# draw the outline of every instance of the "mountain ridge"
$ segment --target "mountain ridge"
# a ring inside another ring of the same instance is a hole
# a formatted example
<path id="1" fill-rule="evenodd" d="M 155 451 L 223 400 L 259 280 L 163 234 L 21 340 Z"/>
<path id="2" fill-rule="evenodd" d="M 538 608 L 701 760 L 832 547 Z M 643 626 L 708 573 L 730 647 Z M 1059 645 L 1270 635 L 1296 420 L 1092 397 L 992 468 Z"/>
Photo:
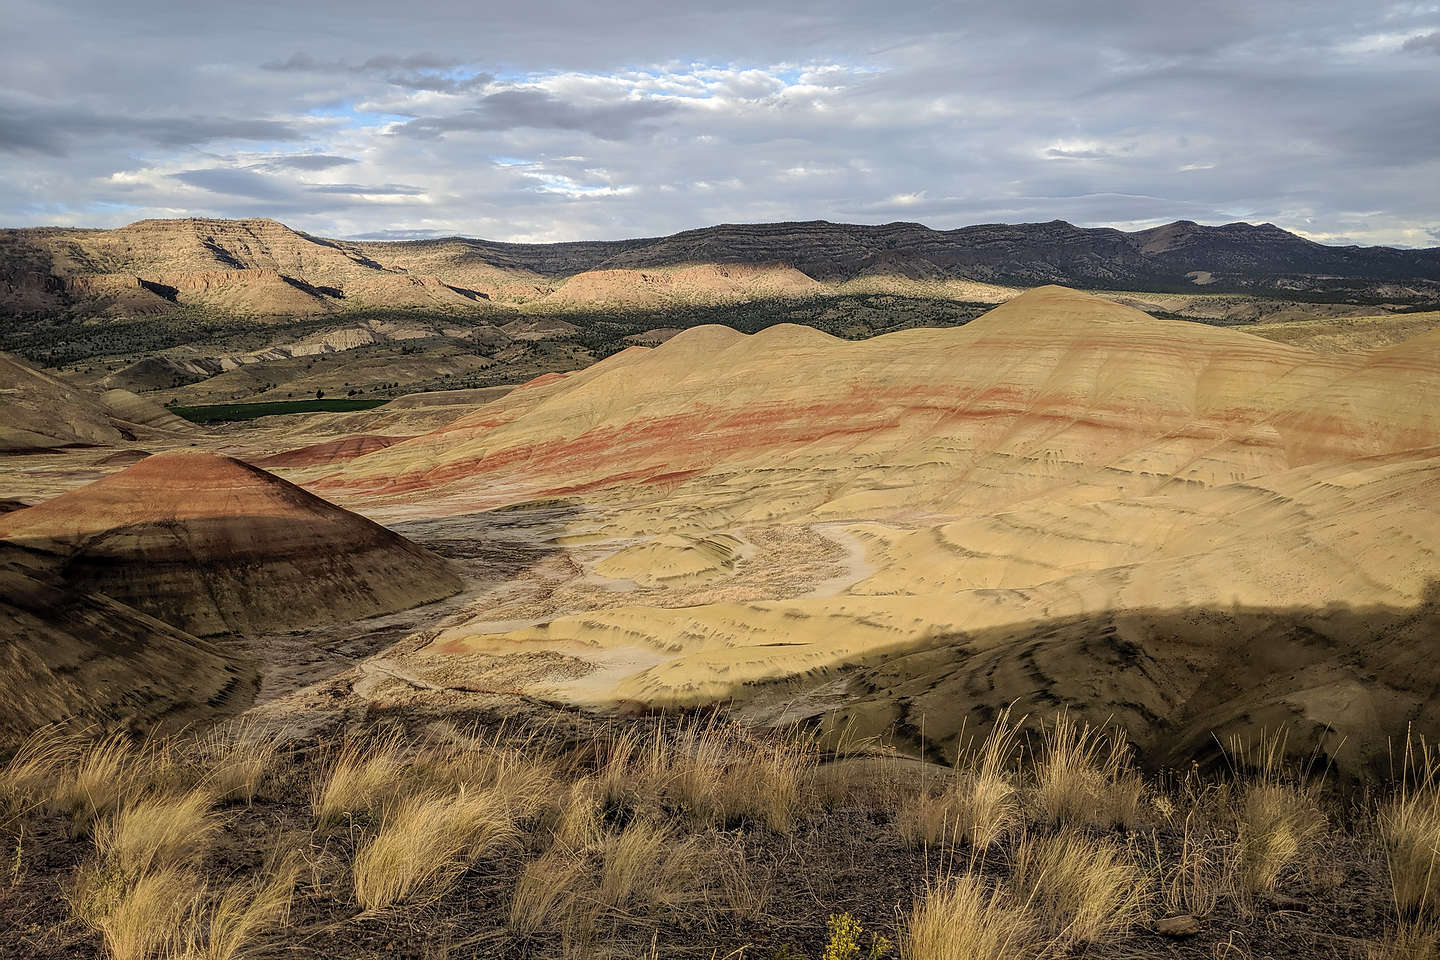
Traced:
<path id="1" fill-rule="evenodd" d="M 299 231 L 271 219 L 145 219 L 111 231 L 43 227 L 0 230 L 0 304 L 48 310 L 109 296 L 122 298 L 120 312 L 163 307 L 165 299 L 256 313 L 322 312 L 359 306 L 486 313 L 495 306 L 542 300 L 579 275 L 600 270 L 646 271 L 697 265 L 788 266 L 825 285 L 878 276 L 896 276 L 919 282 L 958 280 L 1025 286 L 1056 283 L 1083 289 L 1251 293 L 1378 300 L 1440 300 L 1440 248 L 1333 246 L 1317 243 L 1270 224 L 1233 223 L 1210 227 L 1183 220 L 1139 231 L 1078 227 L 1062 220 L 1019 224 L 982 224 L 941 231 L 907 220 L 869 226 L 817 220 L 751 224 L 727 223 L 656 237 L 546 244 L 513 243 L 455 236 L 428 240 L 376 241 L 331 239 Z M 254 288 L 264 280 L 272 292 L 239 297 L 236 288 Z"/>

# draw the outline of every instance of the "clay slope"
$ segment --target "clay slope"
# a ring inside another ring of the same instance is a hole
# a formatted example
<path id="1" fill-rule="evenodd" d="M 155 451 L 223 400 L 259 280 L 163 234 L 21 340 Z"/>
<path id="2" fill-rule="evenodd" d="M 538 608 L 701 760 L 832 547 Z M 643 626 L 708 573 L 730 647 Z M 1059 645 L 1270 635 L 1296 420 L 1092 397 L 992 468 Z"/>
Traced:
<path id="1" fill-rule="evenodd" d="M 11 545 L 0 543 L 0 745 L 12 745 L 34 730 L 51 723 L 126 725 L 139 727 L 176 726 L 229 709 L 244 708 L 253 692 L 256 672 L 218 647 L 105 596 L 71 589 L 57 572 Z"/>
<path id="2" fill-rule="evenodd" d="M 437 639 L 433 655 L 541 647 L 605 664 L 594 680 L 558 681 L 548 693 L 592 704 L 694 704 L 741 696 L 758 712 L 835 714 L 872 733 L 890 724 L 949 746 L 964 715 L 1016 700 L 1036 710 L 1066 703 L 1096 719 L 1120 718 L 1152 757 L 1178 756 L 1214 743 L 1211 732 L 1251 735 L 1281 719 L 1298 724 L 1297 748 L 1318 744 L 1356 763 L 1373 758 L 1410 718 L 1440 733 L 1431 695 L 1440 667 L 1416 655 L 1434 641 L 1440 557 L 1440 336 L 1432 334 L 1382 350 L 1326 356 L 1224 329 L 1167 320 L 1053 286 L 1026 293 L 962 328 L 908 331 L 850 343 L 801 327 L 776 327 L 750 337 L 719 327 L 689 329 L 654 349 L 632 348 L 584 371 L 527 385 L 448 427 L 307 477 L 313 490 L 376 510 L 454 512 L 560 498 L 583 516 L 577 542 L 594 543 L 591 571 L 655 585 L 644 597 L 574 587 L 555 592 L 540 625 L 496 636 L 485 623 L 509 616 L 493 610 Z M 719 535 L 758 545 L 734 565 L 710 565 L 703 590 L 669 574 L 699 557 L 684 545 Z M 787 571 L 813 568 L 817 535 L 840 553 L 834 572 L 807 591 Z"/>
<path id="3" fill-rule="evenodd" d="M 195 426 L 171 414 L 157 404 L 123 390 L 110 390 L 96 397 L 33 368 L 8 355 L 0 353 L 0 453 L 51 449 L 63 447 L 115 444 L 131 440 L 179 439 L 197 434 Z"/>
<path id="4" fill-rule="evenodd" d="M 348 620 L 403 609 L 454 594 L 461 585 L 444 561 L 378 525 L 338 508 L 270 474 L 230 458 L 187 452 L 154 455 L 102 480 L 36 506 L 0 516 L 0 537 L 38 556 L 56 558 L 72 588 L 104 594 L 196 635 L 293 629 L 331 620 Z"/>

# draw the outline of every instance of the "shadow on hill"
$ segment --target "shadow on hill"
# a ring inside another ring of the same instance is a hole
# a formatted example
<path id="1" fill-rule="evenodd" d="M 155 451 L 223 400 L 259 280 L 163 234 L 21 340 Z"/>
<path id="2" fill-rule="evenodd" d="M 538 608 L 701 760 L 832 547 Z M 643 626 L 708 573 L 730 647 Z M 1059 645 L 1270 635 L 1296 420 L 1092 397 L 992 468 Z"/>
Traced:
<path id="1" fill-rule="evenodd" d="M 457 593 L 451 603 L 513 577 L 562 550 L 548 535 L 576 511 L 569 505 L 553 502 L 485 514 L 409 522 L 385 528 L 367 522 L 351 524 L 344 552 L 324 539 L 337 533 L 334 523 L 308 523 L 302 518 L 228 517 L 97 531 L 73 543 L 33 538 L 0 541 L 0 750 L 47 722 L 128 726 L 138 730 L 223 716 L 246 708 L 257 697 L 329 677 L 410 634 L 449 608 L 436 602 Z"/>
<path id="2" fill-rule="evenodd" d="M 920 756 L 952 761 L 963 738 L 985 733 L 989 722 L 1005 704 L 1040 721 L 1066 709 L 1094 724 L 1118 724 L 1125 729 L 1144 763 L 1152 769 L 1226 763 L 1225 751 L 1234 738 L 1252 744 L 1264 734 L 1285 733 L 1289 754 L 1314 757 L 1320 766 L 1332 763 L 1350 775 L 1388 773 L 1391 744 L 1401 744 L 1409 729 L 1432 740 L 1440 736 L 1440 582 L 1431 582 L 1419 603 L 1409 607 L 1329 605 L 1321 608 L 1139 609 L 1020 623 L 932 641 L 846 672 L 846 704 L 823 718 L 832 735 L 847 728 L 852 736 L 894 736 L 899 747 Z"/>

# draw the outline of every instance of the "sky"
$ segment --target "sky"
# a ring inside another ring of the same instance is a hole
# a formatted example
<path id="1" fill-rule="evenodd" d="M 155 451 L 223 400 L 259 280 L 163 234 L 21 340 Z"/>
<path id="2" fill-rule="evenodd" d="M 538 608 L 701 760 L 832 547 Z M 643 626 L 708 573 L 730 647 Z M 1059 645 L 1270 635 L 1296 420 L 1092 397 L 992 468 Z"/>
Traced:
<path id="1" fill-rule="evenodd" d="M 935 227 L 1054 220 L 1137 229 L 1175 220 L 1272 222 L 1321 242 L 1440 246 L 1440 3 L 1372 0 L 1010 0 L 998 3 L 825 0 L 730 0 L 726 2 L 558 0 L 458 3 L 448 0 L 258 0 L 226 5 L 168 0 L 0 0 L 6 55 L 0 59 L 0 225 L 116 226 L 152 216 L 268 217 L 323 236 L 378 239 L 461 235 L 519 242 L 655 236 L 716 223 L 822 219 L 861 223 L 916 221 Z"/>

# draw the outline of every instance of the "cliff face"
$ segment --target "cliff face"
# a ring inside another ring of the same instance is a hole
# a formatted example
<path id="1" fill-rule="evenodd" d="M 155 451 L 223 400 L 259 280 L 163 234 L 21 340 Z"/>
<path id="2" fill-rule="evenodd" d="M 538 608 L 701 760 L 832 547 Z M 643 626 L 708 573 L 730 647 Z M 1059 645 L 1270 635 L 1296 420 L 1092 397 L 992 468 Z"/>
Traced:
<path id="1" fill-rule="evenodd" d="M 979 225 L 944 232 L 905 222 L 871 226 L 812 222 L 713 226 L 660 238 L 555 244 L 511 244 L 459 238 L 392 243 L 335 241 L 300 233 L 271 220 L 146 220 L 110 231 L 39 229 L 0 231 L 0 306 L 23 312 L 83 311 L 120 315 L 153 312 L 191 303 L 242 316 L 310 315 L 352 308 L 388 308 L 484 315 L 501 307 L 554 299 L 560 309 L 618 307 L 650 301 L 642 271 L 694 266 L 784 269 L 832 287 L 863 278 L 897 278 L 931 285 L 967 281 L 1022 286 L 1056 283 L 1083 288 L 1305 295 L 1376 301 L 1440 299 L 1440 251 L 1324 246 L 1267 224 L 1208 227 L 1184 221 L 1133 233 L 1106 228 L 1080 228 L 1064 222 Z M 689 298 L 698 301 L 730 299 L 734 283 L 727 278 Z M 766 283 L 740 292 L 744 298 L 768 297 Z"/>

